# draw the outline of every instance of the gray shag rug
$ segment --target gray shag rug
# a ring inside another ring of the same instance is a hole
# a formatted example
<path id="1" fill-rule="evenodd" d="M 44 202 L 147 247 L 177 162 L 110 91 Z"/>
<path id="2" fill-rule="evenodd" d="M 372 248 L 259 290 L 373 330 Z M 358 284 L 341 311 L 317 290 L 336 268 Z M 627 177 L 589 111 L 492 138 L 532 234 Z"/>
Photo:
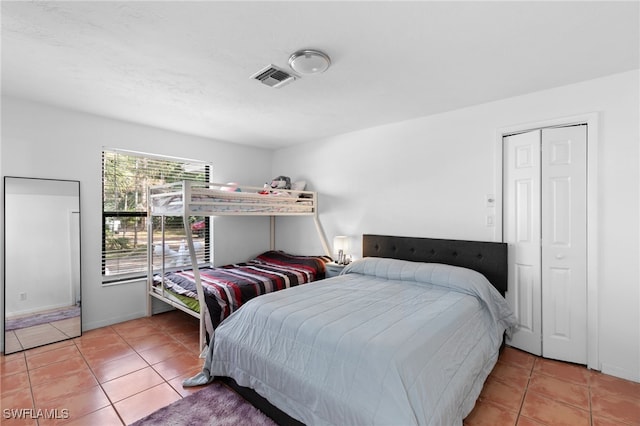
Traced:
<path id="1" fill-rule="evenodd" d="M 232 390 L 220 382 L 213 382 L 199 391 L 156 411 L 132 424 L 132 426 L 155 426 L 159 425 L 184 426 L 188 425 L 233 426 L 277 426 L 272 420 Z"/>
<path id="2" fill-rule="evenodd" d="M 15 330 L 58 321 L 72 318 L 80 315 L 81 311 L 79 306 L 72 306 L 72 307 L 55 310 L 12 319 L 7 319 L 5 322 L 5 331 Z"/>

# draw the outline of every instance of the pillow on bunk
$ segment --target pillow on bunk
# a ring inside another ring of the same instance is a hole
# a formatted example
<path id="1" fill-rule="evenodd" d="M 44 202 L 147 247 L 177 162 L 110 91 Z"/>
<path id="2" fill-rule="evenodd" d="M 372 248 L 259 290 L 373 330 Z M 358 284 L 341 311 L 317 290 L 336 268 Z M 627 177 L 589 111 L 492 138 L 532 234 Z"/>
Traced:
<path id="1" fill-rule="evenodd" d="M 298 181 L 293 183 L 292 184 L 291 189 L 297 191 L 304 191 L 306 187 L 306 181 Z"/>
<path id="2" fill-rule="evenodd" d="M 265 263 L 272 263 L 278 265 L 305 265 L 306 267 L 314 269 L 315 271 L 324 272 L 326 264 L 332 261 L 330 257 L 322 255 L 298 255 L 292 254 L 279 250 L 269 250 L 259 255 L 253 259 L 254 262 Z"/>
<path id="3" fill-rule="evenodd" d="M 241 190 L 238 186 L 238 183 L 234 182 L 228 182 L 226 185 L 221 187 L 220 190 L 230 192 L 241 192 Z"/>

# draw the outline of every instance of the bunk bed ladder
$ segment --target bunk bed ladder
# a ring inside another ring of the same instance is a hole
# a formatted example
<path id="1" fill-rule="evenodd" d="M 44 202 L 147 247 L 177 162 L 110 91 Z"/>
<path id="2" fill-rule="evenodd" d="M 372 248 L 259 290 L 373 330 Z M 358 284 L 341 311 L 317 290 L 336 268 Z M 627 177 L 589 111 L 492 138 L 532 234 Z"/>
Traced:
<path id="1" fill-rule="evenodd" d="M 207 306 L 205 301 L 198 261 L 189 220 L 189 213 L 187 200 L 191 200 L 191 186 L 188 181 L 186 184 L 182 186 L 183 192 L 182 196 L 183 202 L 183 223 L 192 269 L 197 290 L 198 300 L 200 308 L 199 317 L 200 321 L 199 340 L 199 348 L 203 354 L 205 353 L 206 345 L 206 329 L 205 324 L 207 312 Z"/>

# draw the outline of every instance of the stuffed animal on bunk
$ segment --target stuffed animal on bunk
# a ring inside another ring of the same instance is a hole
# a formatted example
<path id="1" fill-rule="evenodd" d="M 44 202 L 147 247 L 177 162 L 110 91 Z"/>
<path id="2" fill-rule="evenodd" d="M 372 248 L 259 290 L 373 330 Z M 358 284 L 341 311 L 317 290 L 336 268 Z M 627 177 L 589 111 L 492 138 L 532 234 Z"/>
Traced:
<path id="1" fill-rule="evenodd" d="M 287 189 L 287 190 L 291 189 L 291 181 L 289 177 L 285 176 L 278 176 L 272 180 L 270 185 L 272 189 Z"/>
<path id="2" fill-rule="evenodd" d="M 265 183 L 263 190 L 258 193 L 263 194 L 268 194 L 276 190 L 280 189 L 284 189 L 288 190 L 291 189 L 291 179 L 286 176 L 279 176 L 272 179 L 271 183 Z"/>

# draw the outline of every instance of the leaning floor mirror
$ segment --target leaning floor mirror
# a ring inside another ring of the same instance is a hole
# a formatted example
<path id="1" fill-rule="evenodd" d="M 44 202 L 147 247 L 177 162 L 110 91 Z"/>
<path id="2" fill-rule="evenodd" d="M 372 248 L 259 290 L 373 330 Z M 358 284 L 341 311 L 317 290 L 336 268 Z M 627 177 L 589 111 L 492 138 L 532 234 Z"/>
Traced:
<path id="1" fill-rule="evenodd" d="M 4 180 L 4 353 L 8 354 L 80 336 L 82 328 L 81 323 L 80 210 L 80 181 L 12 177 L 6 176 Z"/>

